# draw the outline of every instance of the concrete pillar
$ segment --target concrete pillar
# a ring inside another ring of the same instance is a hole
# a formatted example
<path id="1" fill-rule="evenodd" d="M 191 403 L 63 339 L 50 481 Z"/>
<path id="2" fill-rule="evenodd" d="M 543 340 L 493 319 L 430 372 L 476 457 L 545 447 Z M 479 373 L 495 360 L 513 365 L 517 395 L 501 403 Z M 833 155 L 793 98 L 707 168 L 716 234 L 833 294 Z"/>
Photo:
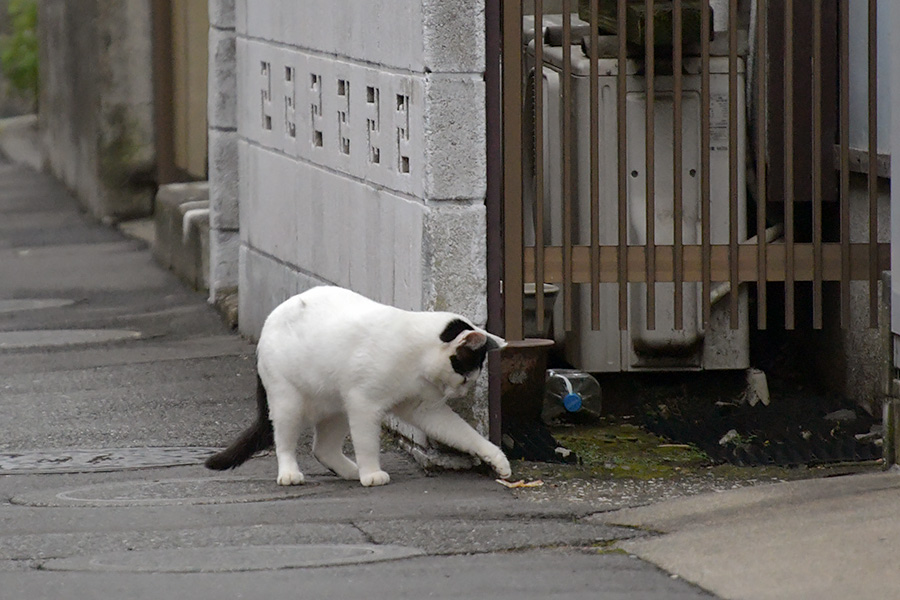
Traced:
<path id="1" fill-rule="evenodd" d="M 209 0 L 209 46 L 208 113 L 209 134 L 208 139 L 208 174 L 210 185 L 210 263 L 209 284 L 210 302 L 222 307 L 230 303 L 237 290 L 240 241 L 239 228 L 237 113 L 235 0 Z"/>

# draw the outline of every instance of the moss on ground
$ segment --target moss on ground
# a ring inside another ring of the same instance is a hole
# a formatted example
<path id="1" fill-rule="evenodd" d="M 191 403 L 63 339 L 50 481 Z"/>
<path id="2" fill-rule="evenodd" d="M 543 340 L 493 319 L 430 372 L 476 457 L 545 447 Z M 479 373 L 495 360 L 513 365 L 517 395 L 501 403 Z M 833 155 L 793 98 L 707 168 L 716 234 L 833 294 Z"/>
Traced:
<path id="1" fill-rule="evenodd" d="M 634 479 L 638 480 L 669 479 L 711 474 L 724 479 L 738 480 L 802 479 L 881 469 L 880 463 L 847 463 L 817 467 L 739 466 L 714 461 L 705 452 L 690 444 L 674 443 L 631 423 L 603 418 L 598 424 L 557 427 L 551 429 L 555 438 L 564 447 L 576 453 L 579 459 L 577 464 L 526 463 L 515 461 L 514 476 L 555 479 Z"/>

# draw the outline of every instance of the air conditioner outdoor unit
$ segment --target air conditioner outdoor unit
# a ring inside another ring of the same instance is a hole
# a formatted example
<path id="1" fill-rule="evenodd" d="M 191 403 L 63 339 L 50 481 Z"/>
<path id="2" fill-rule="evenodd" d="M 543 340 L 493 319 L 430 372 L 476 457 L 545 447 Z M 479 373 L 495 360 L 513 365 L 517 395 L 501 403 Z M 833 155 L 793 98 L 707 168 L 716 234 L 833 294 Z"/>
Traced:
<path id="1" fill-rule="evenodd" d="M 695 282 L 683 283 L 683 330 L 674 330 L 674 283 L 656 283 L 656 329 L 646 329 L 646 283 L 629 283 L 628 330 L 619 331 L 617 284 L 600 283 L 601 321 L 599 331 L 591 328 L 591 291 L 588 284 L 574 286 L 573 330 L 563 335 L 560 316 L 561 301 L 556 302 L 555 330 L 569 363 L 590 372 L 657 370 L 741 369 L 749 367 L 749 343 L 747 289 L 739 290 L 739 327 L 731 330 L 728 298 L 712 305 L 709 327 L 702 328 L 702 284 Z M 544 43 L 541 69 L 534 69 L 534 40 L 529 45 L 531 88 L 536 71 L 543 79 L 543 149 L 545 216 L 543 223 L 545 244 L 562 245 L 562 48 Z M 571 46 L 572 143 L 571 160 L 575 244 L 590 244 L 590 60 L 578 45 Z M 710 151 L 711 243 L 727 244 L 729 240 L 729 186 L 728 57 L 710 58 Z M 600 244 L 613 245 L 618 243 L 617 58 L 599 59 L 599 166 L 600 210 Z M 685 56 L 682 83 L 683 138 L 682 161 L 683 199 L 682 230 L 684 244 L 701 243 L 701 131 L 700 58 Z M 647 242 L 645 188 L 645 128 L 646 90 L 642 59 L 627 60 L 626 132 L 627 150 L 628 244 L 641 245 Z M 655 240 L 658 245 L 673 244 L 673 84 L 671 75 L 658 74 L 655 78 Z M 744 63 L 739 59 L 738 88 L 738 221 L 739 242 L 746 239 Z M 526 243 L 534 243 L 534 232 L 526 230 Z M 533 198 L 526 197 L 526 215 L 533 206 Z"/>

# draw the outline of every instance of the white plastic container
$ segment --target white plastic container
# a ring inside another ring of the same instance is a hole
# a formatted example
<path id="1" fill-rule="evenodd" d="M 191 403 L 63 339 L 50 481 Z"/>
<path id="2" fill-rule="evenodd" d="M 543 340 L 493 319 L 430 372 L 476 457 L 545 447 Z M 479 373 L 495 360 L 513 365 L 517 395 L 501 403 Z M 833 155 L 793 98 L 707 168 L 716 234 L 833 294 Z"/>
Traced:
<path id="1" fill-rule="evenodd" d="M 557 420 L 569 413 L 582 413 L 586 416 L 599 417 L 601 413 L 602 392 L 598 381 L 591 375 L 580 370 L 568 369 L 549 369 L 547 373 L 542 418 L 547 424 Z"/>

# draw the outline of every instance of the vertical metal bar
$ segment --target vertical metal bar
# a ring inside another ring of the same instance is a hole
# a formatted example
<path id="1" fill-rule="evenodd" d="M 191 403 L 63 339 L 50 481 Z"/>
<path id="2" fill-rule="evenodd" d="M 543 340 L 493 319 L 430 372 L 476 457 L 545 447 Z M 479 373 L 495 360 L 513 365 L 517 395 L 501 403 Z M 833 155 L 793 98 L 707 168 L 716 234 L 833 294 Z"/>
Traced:
<path id="1" fill-rule="evenodd" d="M 535 183 L 535 269 L 536 327 L 538 331 L 544 331 L 544 313 L 545 309 L 544 284 L 545 265 L 544 236 L 545 204 L 544 192 L 543 105 L 543 26 L 543 0 L 534 0 L 535 38 L 534 111 L 534 159 Z"/>
<path id="2" fill-rule="evenodd" d="M 508 340 L 520 340 L 524 337 L 523 314 L 523 281 L 524 277 L 523 250 L 523 214 L 522 191 L 523 181 L 522 164 L 523 121 L 522 92 L 522 4 L 517 0 L 503 3 L 502 26 L 502 58 L 503 148 L 503 204 L 504 284 L 503 295 L 506 326 L 505 335 Z"/>
<path id="3" fill-rule="evenodd" d="M 646 83 L 645 138 L 646 244 L 645 262 L 646 270 L 646 325 L 648 330 L 655 329 L 656 298 L 655 271 L 655 113 L 655 87 L 654 22 L 654 0 L 645 0 L 645 79 Z"/>
<path id="4" fill-rule="evenodd" d="M 822 307 L 823 303 L 822 290 L 823 271 L 822 254 L 822 196 L 823 192 L 822 153 L 822 10 L 820 2 L 813 2 L 813 28 L 812 51 L 813 61 L 812 76 L 813 80 L 812 95 L 813 122 L 812 127 L 812 169 L 811 173 L 813 186 L 812 211 L 813 272 L 813 329 L 822 329 Z"/>
<path id="5" fill-rule="evenodd" d="M 673 7 L 673 198 L 673 216 L 674 270 L 673 275 L 674 297 L 674 329 L 683 330 L 683 185 L 682 180 L 683 152 L 682 129 L 683 125 L 682 92 L 683 49 L 682 0 L 674 0 Z"/>
<path id="6" fill-rule="evenodd" d="M 563 112 L 562 135 L 562 184 L 563 206 L 563 264 L 564 326 L 566 331 L 572 331 L 573 303 L 574 289 L 572 272 L 573 236 L 571 146 L 572 140 L 571 47 L 571 23 L 570 0 L 562 0 L 563 25 L 562 30 L 562 42 L 563 60 L 561 94 L 561 103 Z"/>
<path id="7" fill-rule="evenodd" d="M 710 41 L 709 37 L 711 21 L 709 2 L 701 1 L 701 8 L 701 230 L 702 238 L 701 242 L 702 298 L 702 318 L 704 331 L 709 326 L 711 306 L 710 302 L 711 286 L 710 185 L 711 176 L 710 169 Z"/>
<path id="8" fill-rule="evenodd" d="M 785 277 L 785 329 L 794 329 L 794 191 L 794 175 L 793 138 L 794 134 L 793 113 L 794 92 L 793 85 L 793 0 L 785 0 L 784 41 L 785 46 L 784 67 L 784 141 L 784 213 L 786 254 Z"/>
<path id="9" fill-rule="evenodd" d="M 733 330 L 738 328 L 739 308 L 738 245 L 739 241 L 738 212 L 738 95 L 737 15 L 738 5 L 737 0 L 729 0 L 728 30 L 729 48 L 728 54 L 729 68 L 728 88 L 729 124 L 729 225 L 730 307 L 730 325 Z"/>
<path id="10" fill-rule="evenodd" d="M 179 180 L 175 162 L 173 95 L 174 84 L 173 79 L 172 18 L 172 0 L 153 0 L 152 9 L 152 30 L 153 34 L 152 57 L 152 65 L 155 84 L 153 101 L 156 162 L 157 166 L 156 171 L 157 183 L 161 185 Z"/>
<path id="11" fill-rule="evenodd" d="M 487 169 L 486 196 L 487 245 L 487 270 L 488 330 L 504 336 L 503 301 L 500 283 L 503 276 L 502 191 L 503 168 L 502 141 L 501 76 L 501 0 L 485 0 L 485 89 Z M 488 388 L 489 435 L 492 443 L 499 444 L 501 440 L 501 401 L 502 371 L 498 352 L 491 352 L 488 356 L 489 383 Z"/>
<path id="12" fill-rule="evenodd" d="M 619 328 L 623 331 L 627 329 L 628 304 L 627 265 L 627 233 L 628 227 L 627 214 L 627 129 L 626 125 L 627 115 L 627 78 L 626 9 L 626 0 L 618 0 L 617 13 L 618 50 L 617 55 L 618 68 L 617 73 L 617 151 L 618 165 L 617 188 L 618 204 L 617 209 L 618 231 L 618 304 Z"/>
<path id="13" fill-rule="evenodd" d="M 848 328 L 850 324 L 850 308 L 851 304 L 850 289 L 850 246 L 849 149 L 850 115 L 849 108 L 849 0 L 841 0 L 840 33 L 840 189 L 840 201 L 841 287 L 841 328 Z"/>
<path id="14" fill-rule="evenodd" d="M 757 290 L 757 328 L 766 330 L 767 313 L 766 309 L 767 295 L 767 242 L 764 233 L 766 229 L 766 204 L 767 200 L 766 179 L 767 162 L 766 139 L 766 109 L 767 105 L 766 86 L 766 66 L 768 59 L 766 36 L 767 10 L 767 0 L 758 0 L 757 8 L 756 79 L 756 167 L 757 189 L 757 263 L 758 267 Z"/>
<path id="15" fill-rule="evenodd" d="M 599 0 L 590 0 L 590 15 L 589 19 L 590 31 L 589 41 L 590 45 L 589 57 L 590 61 L 590 145 L 591 235 L 591 252 L 590 256 L 591 270 L 591 319 L 592 329 L 596 330 L 600 329 L 600 313 L 599 276 L 600 266 L 599 255 L 600 251 L 599 232 L 600 207 L 599 188 L 600 159 L 599 150 L 599 67 L 598 63 L 599 55 Z"/>
<path id="16" fill-rule="evenodd" d="M 868 184 L 869 216 L 869 317 L 870 327 L 878 327 L 878 282 L 879 278 L 878 261 L 878 232 L 877 199 L 878 172 L 877 165 L 877 118 L 878 114 L 877 91 L 877 0 L 869 0 L 868 5 Z"/>

